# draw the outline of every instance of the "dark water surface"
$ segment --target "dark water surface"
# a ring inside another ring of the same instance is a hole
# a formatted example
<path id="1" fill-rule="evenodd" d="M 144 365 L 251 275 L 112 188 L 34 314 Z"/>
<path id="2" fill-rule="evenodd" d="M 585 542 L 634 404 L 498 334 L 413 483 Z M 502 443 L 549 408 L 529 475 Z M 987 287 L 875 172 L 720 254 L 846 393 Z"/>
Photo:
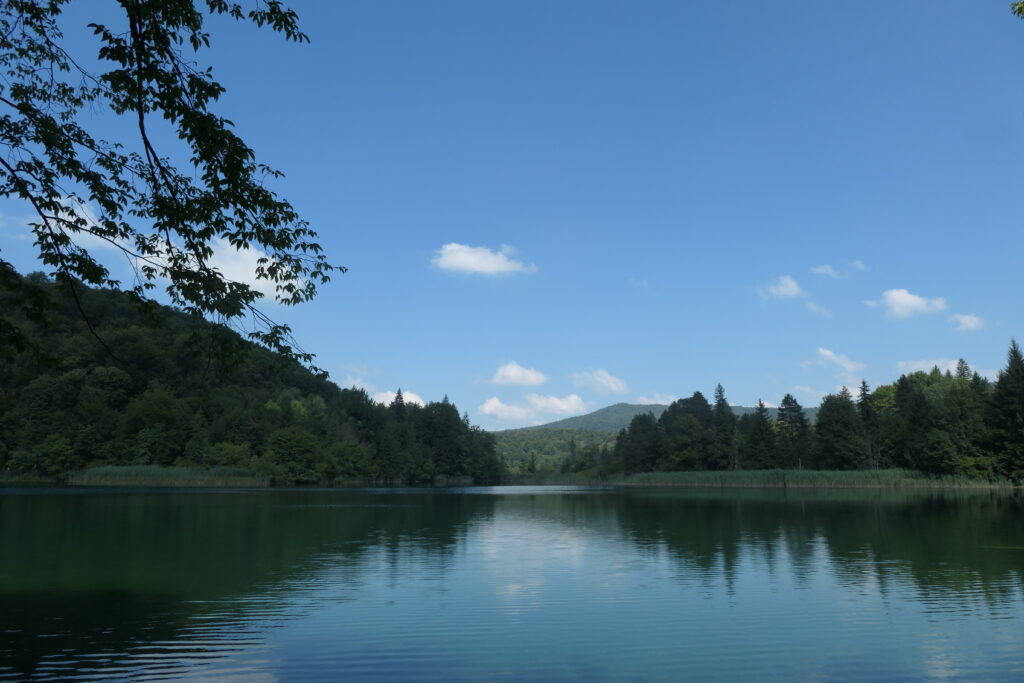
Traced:
<path id="1" fill-rule="evenodd" d="M 511 487 L 438 491 L 224 491 L 0 490 L 0 679 L 140 680 L 181 677 L 226 680 L 479 679 L 489 677 L 557 679 L 637 678 L 851 680 L 983 679 L 1024 681 L 1024 498 L 1018 493 L 924 493 L 752 490 L 611 490 L 562 487 Z"/>

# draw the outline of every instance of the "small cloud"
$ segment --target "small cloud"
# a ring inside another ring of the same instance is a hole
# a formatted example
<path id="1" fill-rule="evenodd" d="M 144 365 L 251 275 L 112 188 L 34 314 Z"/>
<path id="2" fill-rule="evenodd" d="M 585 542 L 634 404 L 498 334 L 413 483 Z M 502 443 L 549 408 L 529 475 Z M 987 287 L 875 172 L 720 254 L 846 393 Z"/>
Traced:
<path id="1" fill-rule="evenodd" d="M 832 314 L 830 310 L 820 305 L 813 302 L 807 302 L 806 307 L 809 311 L 822 315 L 827 318 L 831 318 Z"/>
<path id="2" fill-rule="evenodd" d="M 513 361 L 499 367 L 491 380 L 493 384 L 506 385 L 537 386 L 548 381 L 548 377 L 538 370 L 524 367 Z"/>
<path id="3" fill-rule="evenodd" d="M 646 279 L 630 279 L 627 281 L 630 286 L 637 288 L 647 288 L 649 283 Z"/>
<path id="4" fill-rule="evenodd" d="M 223 277 L 231 281 L 247 285 L 253 290 L 260 292 L 266 297 L 271 299 L 275 296 L 277 283 L 271 280 L 256 278 L 256 272 L 260 265 L 259 260 L 268 256 L 260 250 L 247 247 L 239 249 L 230 244 L 228 240 L 217 236 L 209 242 L 213 252 L 206 262 L 208 266 L 220 272 Z"/>
<path id="5" fill-rule="evenodd" d="M 847 373 L 854 373 L 866 369 L 867 365 L 852 360 L 846 356 L 821 347 L 819 347 L 818 352 L 819 358 L 822 362 L 834 364 L 838 366 Z"/>
<path id="6" fill-rule="evenodd" d="M 850 261 L 848 267 L 841 271 L 833 266 L 828 264 L 816 266 L 811 268 L 811 272 L 815 274 L 830 277 L 834 279 L 844 279 L 852 277 L 855 272 L 866 270 L 867 266 L 860 260 Z"/>
<path id="7" fill-rule="evenodd" d="M 492 397 L 479 406 L 478 410 L 482 413 L 503 421 L 526 421 L 535 419 L 539 414 L 558 415 L 572 415 L 581 413 L 586 410 L 586 405 L 582 398 L 575 394 L 571 394 L 565 397 L 549 396 L 530 394 L 527 398 L 527 404 L 508 404 L 503 402 L 497 397 Z"/>
<path id="8" fill-rule="evenodd" d="M 354 377 L 350 375 L 346 377 L 341 384 L 346 388 L 360 389 L 368 393 L 372 393 L 375 391 L 375 387 L 360 377 Z"/>
<path id="9" fill-rule="evenodd" d="M 397 392 L 385 391 L 374 394 L 372 398 L 375 402 L 382 403 L 386 405 L 391 405 L 397 396 Z M 425 405 L 424 400 L 418 395 L 412 392 L 403 391 L 403 402 L 417 404 L 421 406 Z"/>
<path id="10" fill-rule="evenodd" d="M 511 247 L 503 244 L 498 252 L 485 247 L 475 247 L 453 242 L 442 246 L 431 261 L 434 266 L 443 270 L 469 274 L 480 274 L 494 276 L 515 273 L 531 273 L 536 271 L 536 265 L 528 265 L 509 257 L 516 251 Z"/>
<path id="11" fill-rule="evenodd" d="M 677 396 L 669 394 L 656 393 L 650 396 L 639 396 L 635 399 L 637 403 L 643 405 L 668 405 L 679 399 Z"/>
<path id="12" fill-rule="evenodd" d="M 956 331 L 974 331 L 984 329 L 985 323 L 983 319 L 974 314 L 954 314 L 949 317 L 949 321 L 956 323 Z"/>
<path id="13" fill-rule="evenodd" d="M 584 412 L 586 409 L 586 405 L 580 396 L 576 394 L 571 394 L 563 398 L 555 396 L 544 396 L 535 394 L 531 394 L 526 397 L 529 403 L 537 412 L 542 413 L 571 415 Z"/>
<path id="14" fill-rule="evenodd" d="M 527 420 L 534 417 L 534 411 L 525 406 L 505 404 L 497 397 L 490 397 L 477 409 L 482 413 L 503 421 L 520 420 Z"/>
<path id="15" fill-rule="evenodd" d="M 829 277 L 836 279 L 840 279 L 842 277 L 838 271 L 831 265 L 824 265 L 816 266 L 811 268 L 812 273 Z"/>
<path id="16" fill-rule="evenodd" d="M 779 407 L 777 405 L 770 402 L 764 401 L 762 399 L 761 403 L 763 403 L 766 408 L 770 408 L 775 409 Z"/>
<path id="17" fill-rule="evenodd" d="M 946 309 L 948 305 L 943 297 L 929 299 L 912 293 L 905 289 L 891 289 L 882 293 L 882 303 L 886 309 L 886 315 L 892 318 L 901 319 L 918 315 L 934 313 Z"/>
<path id="18" fill-rule="evenodd" d="M 601 395 L 618 394 L 623 394 L 629 391 L 627 383 L 623 380 L 612 375 L 602 369 L 584 372 L 574 373 L 571 376 L 572 380 L 576 386 L 587 388 L 592 390 Z"/>
<path id="19" fill-rule="evenodd" d="M 789 275 L 782 275 L 776 280 L 758 289 L 760 296 L 765 299 L 771 298 L 784 299 L 797 297 L 806 295 L 794 278 Z"/>
<path id="20" fill-rule="evenodd" d="M 818 347 L 818 360 L 820 364 L 825 365 L 830 364 L 840 368 L 835 377 L 846 384 L 854 385 L 858 383 L 861 378 L 860 373 L 867 368 L 866 364 L 855 361 L 846 356 L 824 348 Z"/>
<path id="21" fill-rule="evenodd" d="M 863 303 L 867 306 L 871 308 L 877 308 L 880 304 L 880 302 L 876 300 L 864 300 Z"/>

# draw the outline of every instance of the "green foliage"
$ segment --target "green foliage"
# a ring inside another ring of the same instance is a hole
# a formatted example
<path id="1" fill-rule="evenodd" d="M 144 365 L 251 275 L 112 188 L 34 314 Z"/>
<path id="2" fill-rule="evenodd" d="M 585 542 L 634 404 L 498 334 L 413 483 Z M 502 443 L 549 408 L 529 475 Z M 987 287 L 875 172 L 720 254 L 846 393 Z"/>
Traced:
<path id="1" fill-rule="evenodd" d="M 32 278 L 40 287 L 50 287 L 59 306 L 45 326 L 16 311 L 5 318 L 23 330 L 32 347 L 44 349 L 48 361 L 27 350 L 0 356 L 0 478 L 62 479 L 83 468 L 112 467 L 103 477 L 123 476 L 141 482 L 154 481 L 151 467 L 203 472 L 222 467 L 242 468 L 248 476 L 283 484 L 343 483 L 426 484 L 438 479 L 495 482 L 503 475 L 492 436 L 462 420 L 456 407 L 447 401 L 421 406 L 398 401 L 388 407 L 374 402 L 362 391 L 339 388 L 293 361 L 237 338 L 231 357 L 211 353 L 196 340 L 216 340 L 224 329 L 171 308 L 157 307 L 144 318 L 122 292 L 80 288 L 79 302 L 102 337 L 118 342 L 113 357 L 95 339 L 77 311 L 77 305 L 44 278 Z M 75 481 L 100 481 L 96 476 Z"/>
<path id="2" fill-rule="evenodd" d="M 615 435 L 603 431 L 580 429 L 553 429 L 545 426 L 499 431 L 493 433 L 498 455 L 511 473 L 526 473 L 533 461 L 533 471 L 559 471 L 565 468 L 564 463 L 572 457 L 572 443 L 581 452 L 594 448 L 609 448 L 614 444 Z"/>
<path id="3" fill-rule="evenodd" d="M 307 363 L 313 357 L 296 346 L 287 326 L 276 324 L 254 307 L 263 295 L 247 284 L 231 281 L 210 264 L 214 248 L 256 248 L 262 253 L 254 276 L 274 284 L 276 300 L 290 305 L 311 299 L 332 271 L 313 232 L 292 206 L 266 187 L 266 180 L 281 174 L 256 160 L 255 152 L 233 131 L 233 123 L 211 109 L 226 89 L 195 60 L 212 42 L 205 24 L 218 14 L 266 27 L 295 42 L 309 41 L 298 27 L 296 14 L 278 2 L 254 2 L 251 11 L 224 0 L 140 0 L 116 3 L 111 24 L 72 25 L 62 13 L 68 0 L 1 0 L 0 5 L 0 102 L 6 109 L 0 120 L 0 197 L 23 200 L 35 215 L 30 225 L 40 257 L 78 306 L 82 284 L 114 288 L 121 285 L 86 247 L 97 240 L 120 251 L 134 266 L 137 281 L 130 290 L 139 302 L 161 281 L 174 304 L 187 312 L 228 321 L 250 318 L 249 338 Z M 44 288 L 13 275 L 9 264 L 0 259 L 0 303 L 17 307 L 28 320 L 39 323 L 47 305 Z M 100 111 L 115 117 L 125 135 L 116 141 L 97 138 L 88 128 Z M 24 350 L 28 341 L 23 323 L 0 320 L 0 345 Z M 93 55 L 69 53 L 63 31 L 78 30 L 96 41 Z M 177 144 L 158 150 L 157 139 L 177 137 Z M 179 169 L 171 159 L 188 160 Z M 168 132 L 167 136 L 153 135 L 155 128 Z"/>
<path id="4" fill-rule="evenodd" d="M 730 408 L 721 385 L 716 388 L 714 407 L 710 407 L 699 392 L 666 408 L 658 420 L 649 412 L 634 417 L 628 428 L 621 430 L 609 455 L 602 462 L 601 476 L 658 472 L 716 470 L 797 471 L 812 469 L 832 471 L 906 469 L 927 477 L 949 478 L 953 481 L 1024 481 L 1024 355 L 1014 340 L 1008 352 L 1007 365 L 994 386 L 960 360 L 955 373 L 934 370 L 901 376 L 895 383 L 878 387 L 873 393 L 863 382 L 856 403 L 847 388 L 825 397 L 817 411 L 807 411 L 788 393 L 774 414 L 761 401 L 755 409 Z M 709 474 L 706 481 L 719 481 Z"/>

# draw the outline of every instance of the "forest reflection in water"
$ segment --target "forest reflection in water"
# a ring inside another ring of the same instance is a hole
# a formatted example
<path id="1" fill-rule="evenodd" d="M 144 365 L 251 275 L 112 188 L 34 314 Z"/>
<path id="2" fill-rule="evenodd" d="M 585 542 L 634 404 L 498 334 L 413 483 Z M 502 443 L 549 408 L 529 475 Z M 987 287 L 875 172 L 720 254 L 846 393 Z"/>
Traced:
<path id="1" fill-rule="evenodd" d="M 505 675 L 552 678 L 608 678 L 634 674 L 733 677 L 1021 677 L 1024 663 L 1024 499 L 1013 492 L 615 489 L 501 487 L 447 490 L 122 491 L 114 490 L 0 491 L 0 679 L 213 676 L 322 678 L 343 670 L 350 677 L 394 679 Z"/>

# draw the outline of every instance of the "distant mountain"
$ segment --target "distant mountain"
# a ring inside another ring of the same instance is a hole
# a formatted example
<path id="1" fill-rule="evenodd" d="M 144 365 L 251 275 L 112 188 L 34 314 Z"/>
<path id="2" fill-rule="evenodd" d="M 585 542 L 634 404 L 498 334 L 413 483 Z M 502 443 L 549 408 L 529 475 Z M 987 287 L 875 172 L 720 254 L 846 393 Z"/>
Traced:
<path id="1" fill-rule="evenodd" d="M 594 444 L 601 446 L 612 446 L 619 430 L 627 427 L 636 415 L 651 412 L 657 419 L 668 407 L 661 404 L 645 405 L 618 403 L 584 415 L 576 416 L 537 426 L 491 432 L 495 437 L 497 453 L 511 472 L 523 472 L 531 460 L 539 470 L 556 470 L 570 452 L 570 442 L 575 441 L 578 447 Z M 738 416 L 755 412 L 755 408 L 732 405 L 733 412 Z M 816 420 L 818 408 L 805 408 L 805 414 L 812 423 Z M 774 408 L 768 408 L 770 418 L 775 419 L 778 411 Z"/>
<path id="2" fill-rule="evenodd" d="M 666 410 L 667 406 L 660 404 L 645 405 L 618 403 L 584 415 L 576 416 L 529 428 L 531 430 L 581 430 L 611 432 L 616 432 L 628 426 L 634 416 L 645 413 L 651 413 L 657 418 Z M 755 412 L 755 407 L 732 406 L 733 412 L 738 416 Z M 805 414 L 812 423 L 816 420 L 817 408 L 805 408 Z M 777 410 L 769 407 L 770 418 L 775 419 Z"/>

